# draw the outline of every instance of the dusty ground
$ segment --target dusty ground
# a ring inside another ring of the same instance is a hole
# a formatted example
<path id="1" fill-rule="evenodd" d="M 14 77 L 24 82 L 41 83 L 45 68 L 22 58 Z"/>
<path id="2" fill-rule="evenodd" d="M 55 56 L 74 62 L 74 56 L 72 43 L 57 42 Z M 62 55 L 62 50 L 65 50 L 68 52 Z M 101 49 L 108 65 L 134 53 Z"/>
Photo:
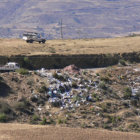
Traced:
<path id="1" fill-rule="evenodd" d="M 91 39 L 71 40 L 49 40 L 45 43 L 47 44 L 37 44 L 39 43 L 28 44 L 24 41 L 19 39 L 0 39 L 0 55 L 4 55 L 8 56 L 13 55 L 39 55 L 58 54 L 68 55 L 73 54 L 106 54 L 111 53 L 138 52 L 140 51 L 140 37 L 123 37 L 125 38 L 121 38 L 103 39 Z"/>
<path id="2" fill-rule="evenodd" d="M 115 131 L 112 132 L 103 130 L 89 129 L 71 128 L 55 127 L 39 126 L 35 126 L 23 124 L 0 124 L 0 139 L 3 140 L 39 140 L 37 139 L 44 140 L 48 139 L 51 140 L 73 140 L 71 139 L 76 140 L 139 140 L 140 138 L 140 134 L 130 133 L 115 132 Z"/>

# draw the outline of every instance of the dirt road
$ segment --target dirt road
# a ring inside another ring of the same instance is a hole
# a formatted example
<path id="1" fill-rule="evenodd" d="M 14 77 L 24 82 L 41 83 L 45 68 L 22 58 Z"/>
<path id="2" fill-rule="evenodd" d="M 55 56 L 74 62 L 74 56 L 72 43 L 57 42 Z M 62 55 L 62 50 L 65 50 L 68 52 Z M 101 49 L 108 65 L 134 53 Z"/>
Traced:
<path id="1" fill-rule="evenodd" d="M 37 126 L 22 124 L 0 124 L 0 140 L 139 140 L 140 138 L 140 134 L 131 133 L 113 132 L 101 130 L 89 129 L 71 128 L 52 127 L 48 126 Z"/>

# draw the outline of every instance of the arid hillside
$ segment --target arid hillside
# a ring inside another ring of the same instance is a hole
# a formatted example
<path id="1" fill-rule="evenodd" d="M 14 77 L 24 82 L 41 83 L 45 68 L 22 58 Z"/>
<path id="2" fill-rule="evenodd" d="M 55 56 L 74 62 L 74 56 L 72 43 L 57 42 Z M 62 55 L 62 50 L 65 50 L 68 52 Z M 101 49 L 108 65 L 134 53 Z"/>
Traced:
<path id="1" fill-rule="evenodd" d="M 45 70 L 43 69 L 35 71 L 28 71 L 24 69 L 21 69 L 15 72 L 5 73 L 0 73 L 0 122 L 27 123 L 34 124 L 38 124 L 52 126 L 58 126 L 80 128 L 88 128 L 105 129 L 115 131 L 136 132 L 140 133 L 140 101 L 140 65 L 138 64 L 123 67 L 122 65 L 99 69 L 81 70 L 73 66 L 68 67 L 64 69 L 54 70 Z"/>
<path id="2" fill-rule="evenodd" d="M 63 30 L 64 38 L 84 38 L 103 37 L 107 37 L 118 36 L 131 33 L 130 32 L 140 32 L 140 19 L 139 15 L 140 11 L 140 7 L 139 0 L 93 0 L 62 0 L 13 0 L 1 0 L 0 5 L 0 37 L 18 37 L 25 31 L 35 31 L 44 33 L 46 37 L 51 39 L 60 38 L 60 32 L 61 20 L 62 18 Z"/>
<path id="3" fill-rule="evenodd" d="M 87 39 L 67 40 L 47 40 L 46 44 L 41 44 L 37 43 L 29 44 L 22 40 L 18 39 L 0 39 L 0 56 L 22 55 L 30 56 L 35 55 L 51 55 L 55 54 L 64 55 L 69 55 L 92 54 L 113 54 L 120 53 L 137 52 L 135 53 L 140 52 L 140 38 L 139 36 L 137 37 L 126 37 L 120 38 L 100 39 Z"/>

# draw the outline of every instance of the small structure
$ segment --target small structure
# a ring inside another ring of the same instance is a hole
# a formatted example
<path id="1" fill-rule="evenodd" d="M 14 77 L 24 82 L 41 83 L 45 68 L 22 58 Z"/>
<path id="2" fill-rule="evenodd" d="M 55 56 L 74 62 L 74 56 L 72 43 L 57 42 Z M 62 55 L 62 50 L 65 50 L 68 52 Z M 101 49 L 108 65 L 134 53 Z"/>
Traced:
<path id="1" fill-rule="evenodd" d="M 41 34 L 34 32 L 27 32 L 23 34 L 23 40 L 26 40 L 27 43 L 31 43 L 36 42 L 43 43 L 43 45 L 46 41 L 47 40 L 43 38 L 42 39 Z"/>

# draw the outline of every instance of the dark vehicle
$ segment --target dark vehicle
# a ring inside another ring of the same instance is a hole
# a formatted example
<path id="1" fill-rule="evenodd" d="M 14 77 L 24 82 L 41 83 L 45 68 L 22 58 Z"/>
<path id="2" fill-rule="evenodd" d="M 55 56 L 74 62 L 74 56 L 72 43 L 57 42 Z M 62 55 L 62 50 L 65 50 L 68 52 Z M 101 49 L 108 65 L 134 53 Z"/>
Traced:
<path id="1" fill-rule="evenodd" d="M 39 33 L 31 32 L 27 32 L 23 34 L 23 39 L 26 40 L 27 43 L 31 43 L 36 42 L 43 43 L 43 45 L 46 41 L 46 39 L 42 38 L 40 34 Z"/>

